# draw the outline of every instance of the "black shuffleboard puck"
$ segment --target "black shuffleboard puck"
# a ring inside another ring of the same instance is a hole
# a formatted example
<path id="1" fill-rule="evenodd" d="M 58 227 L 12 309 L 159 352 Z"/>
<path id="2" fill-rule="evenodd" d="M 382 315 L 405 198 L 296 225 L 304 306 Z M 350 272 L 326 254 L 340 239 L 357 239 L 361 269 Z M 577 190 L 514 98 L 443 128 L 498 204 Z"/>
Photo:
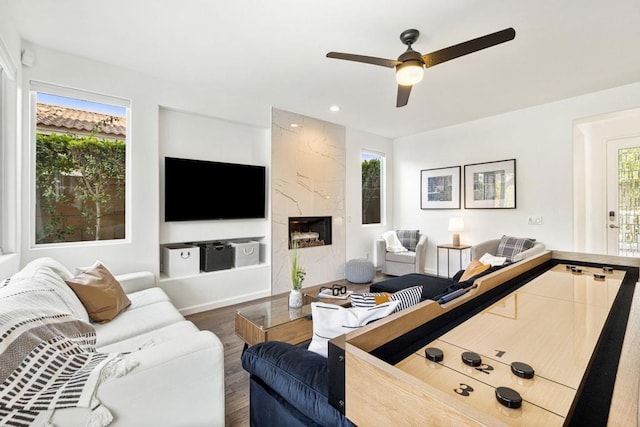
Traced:
<path id="1" fill-rule="evenodd" d="M 529 365 L 525 363 L 516 361 L 511 363 L 511 369 L 512 373 L 521 378 L 530 379 L 534 377 L 535 370 Z"/>
<path id="2" fill-rule="evenodd" d="M 428 360 L 435 362 L 439 362 L 443 360 L 443 355 L 444 357 L 442 350 L 439 349 L 434 347 L 430 347 L 425 350 L 425 355 Z"/>
<path id="3" fill-rule="evenodd" d="M 480 366 L 482 364 L 482 360 L 481 358 L 477 353 L 473 352 L 463 352 L 461 355 L 462 360 L 466 365 L 474 367 Z"/>
<path id="4" fill-rule="evenodd" d="M 500 404 L 509 408 L 516 409 L 521 407 L 522 403 L 522 398 L 518 392 L 510 388 L 506 387 L 497 387 L 495 390 L 495 394 L 496 398 Z"/>

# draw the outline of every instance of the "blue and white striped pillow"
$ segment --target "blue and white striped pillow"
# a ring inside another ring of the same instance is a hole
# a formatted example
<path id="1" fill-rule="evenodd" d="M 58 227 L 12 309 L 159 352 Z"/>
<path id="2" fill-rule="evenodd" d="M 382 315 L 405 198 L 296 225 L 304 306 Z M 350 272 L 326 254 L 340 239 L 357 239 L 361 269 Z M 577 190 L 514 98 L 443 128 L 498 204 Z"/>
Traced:
<path id="1" fill-rule="evenodd" d="M 373 307 L 379 304 L 390 301 L 390 294 L 385 292 L 377 293 L 370 293 L 352 293 L 350 296 L 350 301 L 352 306 L 357 307 Z"/>
<path id="2" fill-rule="evenodd" d="M 398 291 L 392 294 L 389 298 L 390 301 L 399 301 L 398 306 L 394 312 L 397 312 L 405 309 L 417 304 L 421 301 L 423 286 L 419 285 Z"/>

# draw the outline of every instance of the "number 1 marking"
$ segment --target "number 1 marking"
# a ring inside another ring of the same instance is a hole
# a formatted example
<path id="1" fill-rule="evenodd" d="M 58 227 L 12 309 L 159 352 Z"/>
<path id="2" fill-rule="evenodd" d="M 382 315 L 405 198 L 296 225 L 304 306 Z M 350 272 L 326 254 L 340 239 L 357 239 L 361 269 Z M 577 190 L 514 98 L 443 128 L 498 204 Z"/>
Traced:
<path id="1" fill-rule="evenodd" d="M 501 358 L 506 352 L 504 351 L 498 350 L 494 350 L 498 353 L 496 353 L 496 357 L 497 357 Z"/>

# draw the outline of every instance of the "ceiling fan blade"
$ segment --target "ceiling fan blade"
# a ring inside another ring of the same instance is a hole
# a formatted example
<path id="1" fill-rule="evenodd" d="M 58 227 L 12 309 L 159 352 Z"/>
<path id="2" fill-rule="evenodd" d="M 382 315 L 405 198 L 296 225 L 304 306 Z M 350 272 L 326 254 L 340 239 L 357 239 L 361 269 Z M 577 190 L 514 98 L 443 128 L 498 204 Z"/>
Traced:
<path id="1" fill-rule="evenodd" d="M 513 27 L 493 33 L 455 45 L 423 55 L 423 59 L 426 67 L 430 67 L 477 51 L 503 43 L 515 39 L 515 31 Z"/>
<path id="2" fill-rule="evenodd" d="M 335 52 L 330 52 L 325 55 L 329 58 L 341 59 L 365 63 L 387 67 L 392 68 L 401 63 L 396 60 L 381 58 L 359 55 L 345 53 Z"/>
<path id="3" fill-rule="evenodd" d="M 397 102 L 397 107 L 402 107 L 406 105 L 407 105 L 412 86 L 410 86 L 398 85 Z"/>

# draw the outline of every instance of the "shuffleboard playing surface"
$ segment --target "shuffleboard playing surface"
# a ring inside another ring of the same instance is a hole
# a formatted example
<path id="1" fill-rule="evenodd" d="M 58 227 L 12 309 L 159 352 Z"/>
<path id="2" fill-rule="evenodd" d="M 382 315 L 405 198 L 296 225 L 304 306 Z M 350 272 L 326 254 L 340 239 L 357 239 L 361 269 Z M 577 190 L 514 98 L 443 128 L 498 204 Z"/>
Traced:
<path id="1" fill-rule="evenodd" d="M 454 328 L 395 365 L 399 369 L 447 393 L 453 399 L 459 399 L 511 425 L 562 425 L 570 414 L 589 364 L 625 274 L 622 270 L 605 271 L 599 267 L 575 267 L 581 271 L 573 270 L 567 264 L 558 264 L 552 268 L 468 320 Z M 521 407 L 515 409 L 506 407 L 496 399 L 496 391 L 501 386 L 517 392 L 522 399 Z M 533 368 L 535 372 L 532 379 L 518 377 L 511 370 L 512 362 L 522 362 Z M 481 357 L 481 365 L 474 367 L 464 363 L 461 356 L 465 352 L 472 352 Z M 424 353 L 427 348 L 436 348 L 442 351 L 443 359 L 437 362 L 429 360 Z M 598 279 L 593 275 L 605 275 Z"/>

